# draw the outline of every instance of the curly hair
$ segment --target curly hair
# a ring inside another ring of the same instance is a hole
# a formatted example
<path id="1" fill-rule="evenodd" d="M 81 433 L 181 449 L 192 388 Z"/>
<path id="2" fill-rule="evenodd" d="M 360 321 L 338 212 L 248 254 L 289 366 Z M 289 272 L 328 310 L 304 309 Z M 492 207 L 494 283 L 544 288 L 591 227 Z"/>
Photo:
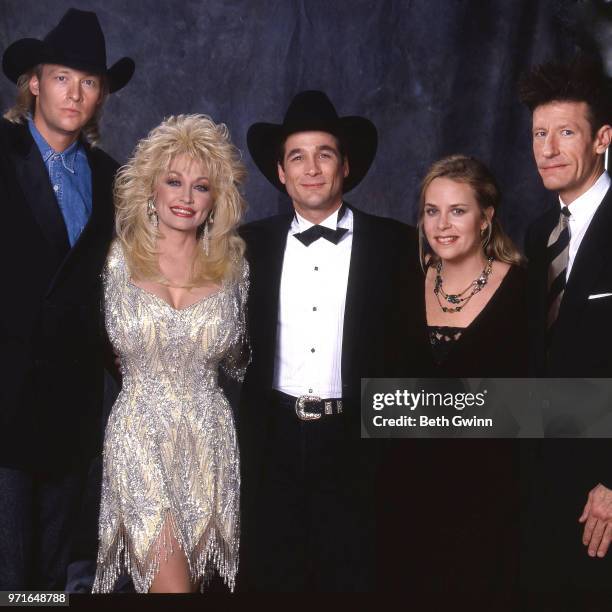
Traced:
<path id="1" fill-rule="evenodd" d="M 14 123 L 26 123 L 28 116 L 34 116 L 36 99 L 35 95 L 31 93 L 29 86 L 30 79 L 35 76 L 40 80 L 42 77 L 42 71 L 43 65 L 39 64 L 19 77 L 17 81 L 17 92 L 15 103 L 4 114 L 4 118 Z M 108 94 L 108 86 L 106 78 L 101 77 L 102 91 L 102 96 L 101 101 L 96 108 L 95 113 L 83 127 L 81 133 L 90 145 L 94 147 L 98 145 L 101 139 L 99 125 L 102 113 L 103 106 Z"/>
<path id="2" fill-rule="evenodd" d="M 159 230 L 151 224 L 147 211 L 148 203 L 154 196 L 156 184 L 161 176 L 170 169 L 172 161 L 178 156 L 185 155 L 205 168 L 210 181 L 213 204 L 214 221 L 209 230 L 209 255 L 201 248 L 194 262 L 189 286 L 199 286 L 208 282 L 219 282 L 224 279 L 236 277 L 245 246 L 243 241 L 236 232 L 245 210 L 245 203 L 239 189 L 246 175 L 239 151 L 230 141 L 229 131 L 224 123 L 217 124 L 205 114 L 170 116 L 138 143 L 130 160 L 117 173 L 114 190 L 117 235 L 122 244 L 130 272 L 134 278 L 166 283 L 158 263 L 157 241 L 160 236 Z"/>
<path id="3" fill-rule="evenodd" d="M 494 177 L 485 164 L 475 158 L 460 154 L 456 154 L 441 159 L 433 163 L 421 183 L 419 203 L 418 226 L 419 251 L 421 264 L 425 270 L 427 259 L 431 257 L 430 263 L 435 263 L 438 259 L 428 243 L 423 231 L 423 221 L 425 206 L 425 197 L 427 189 L 436 178 L 445 178 L 469 185 L 472 189 L 483 216 L 486 209 L 491 207 L 494 212 L 491 222 L 486 233 L 482 239 L 482 246 L 486 256 L 513 265 L 520 265 L 524 263 L 524 258 L 511 240 L 504 231 L 496 215 L 501 198 L 500 191 Z"/>
<path id="4" fill-rule="evenodd" d="M 583 54 L 578 54 L 570 63 L 549 62 L 532 68 L 530 72 L 523 75 L 519 82 L 519 95 L 521 100 L 532 112 L 539 106 L 552 102 L 585 102 L 589 110 L 587 115 L 594 136 L 601 126 L 612 123 L 612 100 L 609 81 L 606 77 L 600 62 Z"/>

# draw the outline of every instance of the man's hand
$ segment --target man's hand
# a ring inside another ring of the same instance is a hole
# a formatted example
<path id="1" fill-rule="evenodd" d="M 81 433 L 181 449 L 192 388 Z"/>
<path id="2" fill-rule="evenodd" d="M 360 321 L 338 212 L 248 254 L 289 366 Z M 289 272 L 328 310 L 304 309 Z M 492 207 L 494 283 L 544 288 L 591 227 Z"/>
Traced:
<path id="1" fill-rule="evenodd" d="M 589 556 L 603 558 L 606 554 L 612 540 L 612 491 L 603 485 L 599 484 L 589 492 L 586 504 L 582 513 L 578 520 L 581 523 L 585 523 L 582 542 L 587 547 Z"/>

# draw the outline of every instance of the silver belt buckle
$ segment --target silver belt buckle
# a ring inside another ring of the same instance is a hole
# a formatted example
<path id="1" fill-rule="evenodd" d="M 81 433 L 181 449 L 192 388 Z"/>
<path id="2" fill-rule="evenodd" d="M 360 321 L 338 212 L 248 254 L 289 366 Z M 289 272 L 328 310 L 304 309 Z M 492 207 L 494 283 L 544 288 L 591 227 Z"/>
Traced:
<path id="1" fill-rule="evenodd" d="M 296 398 L 295 409 L 298 418 L 305 421 L 310 421 L 320 419 L 322 415 L 319 413 L 311 413 L 305 411 L 305 404 L 308 402 L 322 402 L 321 398 L 317 396 L 305 395 Z"/>

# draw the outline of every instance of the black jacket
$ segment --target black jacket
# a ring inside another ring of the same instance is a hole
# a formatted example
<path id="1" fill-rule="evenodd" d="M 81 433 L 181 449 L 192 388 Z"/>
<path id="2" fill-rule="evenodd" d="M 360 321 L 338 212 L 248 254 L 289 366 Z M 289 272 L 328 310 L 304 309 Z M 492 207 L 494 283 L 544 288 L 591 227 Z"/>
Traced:
<path id="1" fill-rule="evenodd" d="M 63 469 L 99 451 L 100 421 L 103 381 L 100 305 L 100 275 L 112 233 L 113 221 L 112 186 L 117 163 L 100 149 L 86 147 L 92 178 L 92 211 L 89 221 L 74 247 L 70 248 L 63 218 L 49 180 L 47 169 L 26 125 L 17 125 L 2 119 L 0 123 L 0 201 L 4 230 L 0 246 L 0 259 L 4 262 L 3 283 L 4 289 L 0 309 L 0 465 L 43 470 Z"/>
<path id="2" fill-rule="evenodd" d="M 532 373 L 539 376 L 560 377 L 612 377 L 612 295 L 589 300 L 592 295 L 612 293 L 612 189 L 609 189 L 591 221 L 578 250 L 564 294 L 548 354 L 546 350 L 547 286 L 548 263 L 546 252 L 549 235 L 559 220 L 559 206 L 553 207 L 530 226 L 525 243 L 526 254 L 529 260 L 530 333 L 532 344 Z"/>
<path id="3" fill-rule="evenodd" d="M 349 411 L 347 439 L 359 439 L 361 426 L 360 407 L 361 378 L 395 374 L 395 345 L 389 341 L 397 334 L 400 318 L 406 314 L 406 304 L 402 303 L 408 287 L 419 290 L 415 230 L 395 220 L 365 214 L 351 207 L 354 215 L 353 238 L 345 307 L 342 346 L 342 378 L 345 409 Z M 248 499 L 252 484 L 258 482 L 269 424 L 269 406 L 273 380 L 281 276 L 285 246 L 293 213 L 260 220 L 244 226 L 241 233 L 246 242 L 251 278 L 248 306 L 248 323 L 252 355 L 242 390 L 238 421 L 238 429 L 243 470 L 243 492 Z"/>
<path id="4" fill-rule="evenodd" d="M 563 589 L 612 590 L 609 577 L 612 569 L 612 557 L 609 552 L 602 561 L 589 558 L 581 541 L 583 528 L 577 521 L 587 499 L 588 493 L 599 481 L 611 488 L 611 441 L 607 439 L 582 439 L 563 439 L 525 440 L 521 442 L 522 534 L 521 557 L 521 585 L 525 589 L 555 591 Z M 548 353 L 546 343 L 547 293 L 548 265 L 546 247 L 549 236 L 559 219 L 559 206 L 555 205 L 529 227 L 526 242 L 526 254 L 529 259 L 530 354 L 532 375 L 563 378 L 612 377 L 612 296 L 589 299 L 592 295 L 612 293 L 612 189 L 609 189 L 591 221 L 578 250 L 564 294 Z"/>

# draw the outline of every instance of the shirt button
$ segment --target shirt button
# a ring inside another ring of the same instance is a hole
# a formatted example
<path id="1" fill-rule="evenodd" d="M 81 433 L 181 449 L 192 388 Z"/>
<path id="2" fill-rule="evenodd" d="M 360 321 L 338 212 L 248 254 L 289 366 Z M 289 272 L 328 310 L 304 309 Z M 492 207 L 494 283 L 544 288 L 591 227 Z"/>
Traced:
<path id="1" fill-rule="evenodd" d="M 315 311 L 317 311 L 317 307 L 315 305 L 312 310 Z"/>
<path id="2" fill-rule="evenodd" d="M 60 156 L 56 154 L 54 155 L 53 156 L 53 160 L 56 161 L 60 159 Z"/>
<path id="3" fill-rule="evenodd" d="M 311 348 L 311 353 L 314 353 L 315 352 L 315 348 Z"/>
<path id="4" fill-rule="evenodd" d="M 59 185 L 55 184 L 53 187 L 54 191 L 58 191 L 59 189 Z"/>

